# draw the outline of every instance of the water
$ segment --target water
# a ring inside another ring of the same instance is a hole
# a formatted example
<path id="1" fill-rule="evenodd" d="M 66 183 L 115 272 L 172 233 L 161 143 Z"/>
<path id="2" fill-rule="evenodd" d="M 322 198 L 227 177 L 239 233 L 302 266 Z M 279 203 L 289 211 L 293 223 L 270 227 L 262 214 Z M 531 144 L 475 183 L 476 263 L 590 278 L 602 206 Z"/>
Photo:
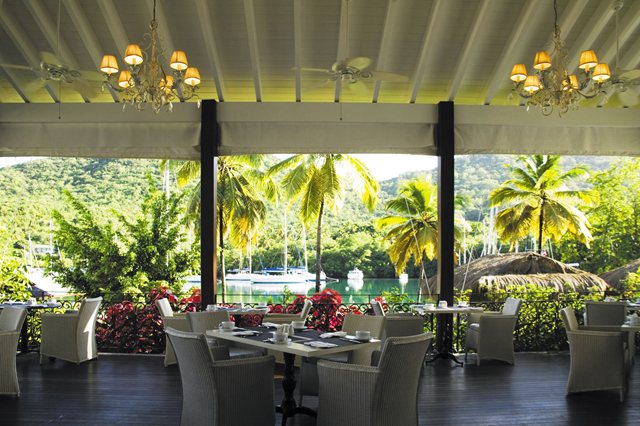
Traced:
<path id="1" fill-rule="evenodd" d="M 406 284 L 401 284 L 398 279 L 365 279 L 361 281 L 342 279 L 338 281 L 329 281 L 321 289 L 328 288 L 336 290 L 342 295 L 344 303 L 367 303 L 373 298 L 380 295 L 382 291 L 391 291 L 395 288 L 402 293 L 407 293 L 414 301 L 418 292 L 418 279 L 409 279 Z M 277 304 L 281 301 L 284 285 L 280 284 L 253 284 L 249 281 L 227 281 L 226 302 L 237 302 L 254 303 L 271 301 Z M 315 283 L 310 282 L 298 284 L 287 284 L 287 288 L 295 295 L 300 294 L 310 296 L 315 293 Z M 220 286 L 217 291 L 220 292 Z"/>

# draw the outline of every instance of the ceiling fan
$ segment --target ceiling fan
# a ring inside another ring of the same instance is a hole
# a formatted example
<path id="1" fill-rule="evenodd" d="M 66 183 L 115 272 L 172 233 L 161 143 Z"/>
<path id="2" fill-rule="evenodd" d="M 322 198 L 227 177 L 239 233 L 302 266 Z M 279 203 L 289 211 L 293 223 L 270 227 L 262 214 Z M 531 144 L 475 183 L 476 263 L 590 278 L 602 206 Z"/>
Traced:
<path id="1" fill-rule="evenodd" d="M 339 81 L 347 88 L 360 94 L 367 95 L 369 91 L 364 81 L 381 81 L 404 82 L 408 81 L 408 77 L 403 75 L 384 71 L 372 70 L 367 69 L 372 65 L 373 60 L 367 57 L 355 57 L 351 58 L 347 57 L 334 63 L 329 69 L 319 68 L 309 68 L 301 67 L 300 71 L 318 72 L 327 74 L 327 79 L 324 84 Z M 344 48 L 344 52 L 348 55 L 349 49 L 348 45 L 349 35 L 349 6 L 350 0 L 344 0 L 346 3 L 346 10 Z"/>
<path id="2" fill-rule="evenodd" d="M 98 93 L 97 87 L 99 87 L 102 77 L 98 72 L 77 70 L 65 64 L 54 54 L 50 52 L 40 52 L 40 56 L 41 60 L 38 68 L 28 66 L 9 64 L 0 64 L 0 67 L 31 71 L 35 73 L 39 78 L 28 83 L 24 86 L 25 92 L 30 93 L 43 87 L 47 81 L 55 81 L 66 84 L 85 98 L 90 99 L 96 97 Z"/>

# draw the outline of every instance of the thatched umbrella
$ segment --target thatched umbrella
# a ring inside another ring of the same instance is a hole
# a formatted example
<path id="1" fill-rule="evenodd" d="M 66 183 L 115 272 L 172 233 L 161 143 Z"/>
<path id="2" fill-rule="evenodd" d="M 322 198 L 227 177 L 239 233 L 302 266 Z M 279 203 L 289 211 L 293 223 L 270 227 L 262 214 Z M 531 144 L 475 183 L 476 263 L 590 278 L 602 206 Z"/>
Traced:
<path id="1" fill-rule="evenodd" d="M 533 253 L 510 253 L 485 256 L 455 268 L 454 273 L 454 285 L 458 290 L 469 289 L 476 291 L 480 284 L 489 284 L 498 286 L 502 288 L 510 284 L 520 284 L 531 283 L 546 287 L 552 287 L 560 291 L 586 290 L 595 287 L 604 290 L 608 287 L 606 283 L 596 275 L 585 272 L 548 257 Z M 435 277 L 430 277 L 429 286 L 435 289 Z"/>
<path id="2" fill-rule="evenodd" d="M 636 273 L 640 267 L 640 258 L 614 270 L 612 270 L 604 273 L 599 276 L 606 282 L 613 288 L 620 289 L 622 285 L 621 281 L 627 279 L 629 273 Z"/>

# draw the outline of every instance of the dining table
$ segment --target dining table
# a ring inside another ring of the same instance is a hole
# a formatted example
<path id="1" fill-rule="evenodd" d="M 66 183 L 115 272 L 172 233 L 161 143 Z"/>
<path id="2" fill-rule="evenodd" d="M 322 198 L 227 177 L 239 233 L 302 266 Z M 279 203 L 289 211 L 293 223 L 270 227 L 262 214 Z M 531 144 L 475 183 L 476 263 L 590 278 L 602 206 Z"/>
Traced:
<path id="1" fill-rule="evenodd" d="M 461 366 L 464 365 L 462 361 L 458 360 L 453 351 L 453 315 L 456 315 L 457 324 L 460 324 L 460 314 L 479 313 L 483 312 L 483 307 L 472 307 L 467 305 L 463 306 L 457 305 L 449 307 L 442 307 L 438 306 L 430 307 L 423 305 L 416 304 L 411 306 L 414 311 L 424 317 L 434 315 L 439 319 L 436 322 L 436 347 L 435 354 L 425 362 L 430 363 L 440 359 L 448 359 Z"/>
<path id="2" fill-rule="evenodd" d="M 27 316 L 22 325 L 20 336 L 20 342 L 19 347 L 22 354 L 29 352 L 28 320 L 29 316 L 34 314 L 36 310 L 52 309 L 60 307 L 60 304 L 56 302 L 40 303 L 14 302 L 6 302 L 1 304 L 0 303 L 0 308 L 10 307 L 26 309 L 27 311 Z"/>
<path id="3" fill-rule="evenodd" d="M 239 343 L 283 353 L 285 365 L 282 384 L 284 395 L 280 405 L 276 407 L 276 411 L 282 413 L 282 426 L 286 425 L 287 419 L 300 413 L 316 417 L 316 411 L 308 407 L 298 405 L 294 397 L 294 391 L 296 386 L 294 362 L 296 355 L 307 358 L 316 357 L 321 358 L 328 355 L 363 350 L 375 350 L 380 348 L 380 339 L 358 340 L 353 336 L 330 333 L 326 333 L 312 329 L 306 328 L 298 330 L 283 343 L 274 343 L 272 333 L 276 328 L 263 326 L 239 328 L 230 331 L 216 330 L 206 330 L 206 335 L 216 339 Z"/>

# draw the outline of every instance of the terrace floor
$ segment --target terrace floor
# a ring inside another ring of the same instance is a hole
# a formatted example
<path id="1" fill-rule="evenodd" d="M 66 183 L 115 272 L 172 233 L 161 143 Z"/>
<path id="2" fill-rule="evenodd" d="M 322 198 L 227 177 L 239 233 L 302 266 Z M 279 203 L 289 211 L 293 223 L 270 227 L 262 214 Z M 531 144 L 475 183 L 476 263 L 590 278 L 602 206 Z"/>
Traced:
<path id="1" fill-rule="evenodd" d="M 602 424 L 623 425 L 640 424 L 640 364 L 633 370 L 626 402 L 618 403 L 618 392 L 594 392 L 565 396 L 565 386 L 569 364 L 568 353 L 550 354 L 524 353 L 517 354 L 515 366 L 489 361 L 478 367 L 472 362 L 462 367 L 452 366 L 449 361 L 439 361 L 424 368 L 419 397 L 420 424 L 447 425 L 507 425 L 534 424 L 557 425 L 578 424 L 583 425 Z M 179 373 L 177 366 L 164 368 L 162 357 L 137 355 L 100 355 L 99 359 L 77 366 L 63 361 L 45 362 L 42 368 L 38 363 L 38 355 L 33 353 L 17 357 L 18 372 L 22 394 L 19 398 L 0 396 L 0 425 L 24 425 L 52 423 L 84 425 L 101 425 L 122 424 L 179 425 L 181 405 L 181 387 Z M 290 425 L 312 425 L 316 422 L 310 417 L 300 415 L 289 421 Z M 281 372 L 276 371 L 276 402 L 282 398 Z M 318 400 L 304 399 L 312 407 Z"/>

